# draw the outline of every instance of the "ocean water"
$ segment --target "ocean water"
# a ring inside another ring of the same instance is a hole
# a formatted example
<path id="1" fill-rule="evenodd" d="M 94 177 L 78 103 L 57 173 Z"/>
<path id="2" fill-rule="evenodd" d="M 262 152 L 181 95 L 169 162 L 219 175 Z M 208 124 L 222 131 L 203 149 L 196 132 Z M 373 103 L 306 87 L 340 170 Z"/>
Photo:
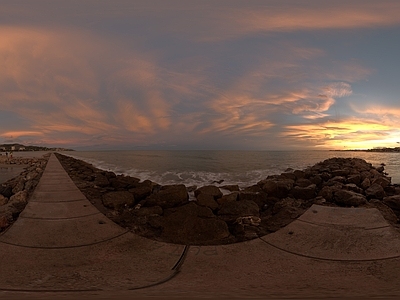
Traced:
<path id="1" fill-rule="evenodd" d="M 255 184 L 269 175 L 280 174 L 289 168 L 302 170 L 326 159 L 334 157 L 356 157 L 364 159 L 375 166 L 379 166 L 382 162 L 386 165 L 385 170 L 392 179 L 392 183 L 400 183 L 400 153 L 392 153 L 337 151 L 76 151 L 72 152 L 64 152 L 64 154 L 88 162 L 101 169 L 136 177 L 142 180 L 148 179 L 161 185 L 174 184 L 184 184 L 188 186 L 202 186 L 210 184 L 221 185 L 238 184 L 241 188 Z"/>

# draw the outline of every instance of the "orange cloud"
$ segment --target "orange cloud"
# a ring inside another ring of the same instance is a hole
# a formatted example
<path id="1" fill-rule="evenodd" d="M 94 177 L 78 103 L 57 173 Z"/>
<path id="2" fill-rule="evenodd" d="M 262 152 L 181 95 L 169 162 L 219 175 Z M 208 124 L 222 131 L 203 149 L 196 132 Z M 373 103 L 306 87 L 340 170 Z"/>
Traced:
<path id="1" fill-rule="evenodd" d="M 327 149 L 338 149 L 342 150 L 343 148 L 352 149 L 364 149 L 373 148 L 377 146 L 393 146 L 398 136 L 399 132 L 396 128 L 368 120 L 354 118 L 337 122 L 329 121 L 313 124 L 290 125 L 286 126 L 282 136 L 290 140 L 301 142 L 305 145 L 314 146 Z"/>

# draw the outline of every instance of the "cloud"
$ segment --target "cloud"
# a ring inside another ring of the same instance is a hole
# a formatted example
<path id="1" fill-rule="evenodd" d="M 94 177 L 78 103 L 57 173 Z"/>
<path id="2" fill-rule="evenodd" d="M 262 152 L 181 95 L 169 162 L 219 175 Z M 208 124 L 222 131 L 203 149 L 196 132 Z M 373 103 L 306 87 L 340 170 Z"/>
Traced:
<path id="1" fill-rule="evenodd" d="M 282 136 L 297 143 L 302 140 L 303 146 L 314 147 L 319 147 L 323 149 L 343 149 L 343 147 L 350 149 L 357 149 L 361 148 L 366 149 L 372 148 L 378 146 L 393 146 L 392 144 L 395 136 L 398 135 L 398 130 L 389 125 L 385 125 L 375 121 L 366 119 L 352 117 L 351 118 L 335 121 L 329 120 L 307 124 L 289 125 L 285 126 L 285 130 L 282 132 Z"/>

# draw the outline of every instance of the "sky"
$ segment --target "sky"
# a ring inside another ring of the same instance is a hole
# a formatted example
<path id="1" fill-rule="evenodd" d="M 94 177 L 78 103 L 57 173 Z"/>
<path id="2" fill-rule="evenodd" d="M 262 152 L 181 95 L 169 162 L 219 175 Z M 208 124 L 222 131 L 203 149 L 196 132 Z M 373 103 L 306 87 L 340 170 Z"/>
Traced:
<path id="1" fill-rule="evenodd" d="M 400 1 L 392 0 L 190 0 L 0 0 L 0 143 L 19 143 L 31 145 L 72 148 L 78 150 L 126 149 L 233 150 L 340 150 L 400 146 Z"/>

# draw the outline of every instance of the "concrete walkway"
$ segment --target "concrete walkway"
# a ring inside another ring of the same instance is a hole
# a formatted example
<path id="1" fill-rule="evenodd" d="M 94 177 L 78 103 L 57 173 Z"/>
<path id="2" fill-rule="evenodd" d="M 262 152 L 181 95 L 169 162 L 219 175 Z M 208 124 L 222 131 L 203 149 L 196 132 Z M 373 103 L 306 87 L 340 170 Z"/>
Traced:
<path id="1" fill-rule="evenodd" d="M 275 233 L 249 242 L 220 246 L 192 246 L 188 247 L 157 242 L 137 236 L 116 225 L 94 208 L 73 183 L 61 166 L 56 157 L 52 155 L 38 186 L 26 208 L 12 227 L 0 236 L 0 299 L 73 299 L 77 297 L 85 299 L 127 299 L 148 297 L 176 299 L 227 298 L 284 298 L 369 297 L 380 296 L 398 298 L 400 294 L 400 236 L 375 209 L 349 208 L 332 208 L 314 205 L 297 220 Z"/>

